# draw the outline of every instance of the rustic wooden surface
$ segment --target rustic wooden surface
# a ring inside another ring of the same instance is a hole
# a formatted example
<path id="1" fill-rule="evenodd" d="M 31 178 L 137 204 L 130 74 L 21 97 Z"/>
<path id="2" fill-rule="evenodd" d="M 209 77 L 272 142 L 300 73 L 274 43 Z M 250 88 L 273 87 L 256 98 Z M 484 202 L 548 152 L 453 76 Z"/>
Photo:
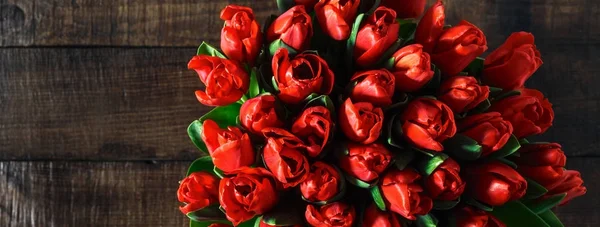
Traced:
<path id="1" fill-rule="evenodd" d="M 275 0 L 0 0 L 0 226 L 185 226 L 185 218 L 178 213 L 175 190 L 188 165 L 197 155 L 185 132 L 188 123 L 208 110 L 196 102 L 193 93 L 200 85 L 194 73 L 186 70 L 186 64 L 200 42 L 205 41 L 218 45 L 220 26 L 218 11 L 228 3 L 251 5 L 261 21 L 275 11 Z M 474 22 L 487 34 L 490 50 L 500 45 L 511 32 L 522 30 L 533 32 L 545 63 L 529 82 L 530 86 L 542 90 L 554 105 L 556 115 L 555 126 L 538 139 L 562 143 L 569 157 L 569 168 L 580 169 L 588 187 L 589 195 L 557 210 L 566 226 L 600 226 L 600 195 L 600 184 L 595 179 L 600 173 L 596 169 L 600 162 L 600 76 L 600 0 L 446 0 L 448 21 L 455 25 L 461 18 Z"/>

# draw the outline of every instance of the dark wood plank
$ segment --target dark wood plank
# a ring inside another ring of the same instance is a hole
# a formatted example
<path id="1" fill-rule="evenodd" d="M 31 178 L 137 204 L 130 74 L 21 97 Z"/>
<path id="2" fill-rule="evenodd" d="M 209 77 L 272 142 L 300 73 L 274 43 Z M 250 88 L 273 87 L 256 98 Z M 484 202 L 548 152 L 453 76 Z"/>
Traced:
<path id="1" fill-rule="evenodd" d="M 186 219 L 177 209 L 178 204 L 176 197 L 177 182 L 184 174 L 189 162 L 160 162 L 156 163 L 132 162 L 0 162 L 0 226 L 9 227 L 52 226 L 121 226 L 185 226 Z M 596 168 L 600 163 L 600 158 L 591 159 L 585 158 L 571 158 L 568 162 L 568 167 L 580 169 L 590 191 L 585 197 L 574 200 L 569 204 L 558 209 L 558 213 L 566 226 L 590 227 L 600 225 L 600 217 L 597 212 L 600 207 L 600 196 L 596 193 L 600 188 L 600 182 L 593 180 L 600 176 Z"/>
<path id="2" fill-rule="evenodd" d="M 97 160 L 141 160 L 152 159 L 189 160 L 197 153 L 186 132 L 187 125 L 209 109 L 195 101 L 194 91 L 202 86 L 194 72 L 187 70 L 186 63 L 195 53 L 195 48 L 137 49 L 95 48 L 71 49 L 53 48 L 37 49 L 14 48 L 10 49 L 0 49 L 0 110 L 0 160 L 90 159 Z"/>
<path id="3" fill-rule="evenodd" d="M 154 163 L 129 162 L 0 162 L 0 226 L 7 227 L 34 227 L 45 226 L 49 227 L 72 226 L 185 226 L 186 217 L 177 210 L 179 205 L 176 195 L 178 180 L 184 176 L 188 163 L 184 162 Z"/>
<path id="4" fill-rule="evenodd" d="M 116 0 L 112 1 L 84 0 L 30 0 L 26 1 L 16 0 L 0 0 L 0 17 L 3 21 L 0 25 L 0 46 L 26 46 L 89 45 L 112 46 L 196 46 L 202 41 L 207 41 L 218 44 L 219 32 L 223 24 L 219 17 L 220 10 L 229 3 L 252 6 L 258 18 L 263 19 L 276 9 L 276 1 L 264 0 L 238 0 L 224 1 L 202 0 Z"/>

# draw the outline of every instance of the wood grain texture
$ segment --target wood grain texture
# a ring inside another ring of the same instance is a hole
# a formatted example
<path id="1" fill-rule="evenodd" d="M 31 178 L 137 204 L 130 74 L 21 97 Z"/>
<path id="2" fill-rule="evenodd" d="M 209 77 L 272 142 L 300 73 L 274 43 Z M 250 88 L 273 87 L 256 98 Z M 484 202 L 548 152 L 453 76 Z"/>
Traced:
<path id="1" fill-rule="evenodd" d="M 43 160 L 47 159 L 62 160 L 68 159 L 107 160 L 146 160 L 150 159 L 191 160 L 196 150 L 186 134 L 187 125 L 207 111 L 209 107 L 202 106 L 195 99 L 194 90 L 199 89 L 201 84 L 194 72 L 187 70 L 186 63 L 195 53 L 195 48 L 145 49 L 86 48 L 78 49 L 48 48 L 39 49 L 8 48 L 0 50 L 0 135 L 0 160 Z"/>
<path id="2" fill-rule="evenodd" d="M 254 9 L 256 15 L 261 21 L 276 9 L 276 1 L 266 0 L 234 0 L 224 1 L 202 0 L 110 0 L 106 1 L 90 0 L 0 0 L 0 15 L 2 19 L 0 26 L 0 46 L 91 46 L 195 46 L 204 41 L 218 44 L 218 36 L 223 23 L 219 17 L 220 10 L 229 3 L 250 6 Z"/>
<path id="3" fill-rule="evenodd" d="M 70 162 L 54 161 L 52 162 L 0 162 L 0 226 L 13 227 L 46 226 L 50 227 L 75 226 L 185 226 L 186 219 L 177 209 L 178 203 L 176 199 L 177 181 L 184 176 L 188 162 L 159 162 L 155 163 L 133 162 Z M 589 227 L 600 225 L 600 217 L 596 212 L 600 207 L 600 197 L 593 193 L 600 190 L 600 182 L 593 179 L 600 177 L 600 172 L 595 169 L 600 163 L 600 158 L 572 158 L 567 161 L 570 168 L 578 168 L 586 181 L 589 193 L 587 196 L 575 200 L 565 206 L 558 208 L 558 214 L 566 226 Z"/>

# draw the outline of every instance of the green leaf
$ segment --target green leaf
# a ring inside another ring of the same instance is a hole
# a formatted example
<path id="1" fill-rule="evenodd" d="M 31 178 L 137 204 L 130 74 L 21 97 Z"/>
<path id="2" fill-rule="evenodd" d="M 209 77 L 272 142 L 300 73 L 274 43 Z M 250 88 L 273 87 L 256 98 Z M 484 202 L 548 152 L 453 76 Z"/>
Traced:
<path id="1" fill-rule="evenodd" d="M 256 68 L 252 68 L 251 70 L 250 85 L 249 83 L 248 96 L 249 98 L 253 98 L 259 95 L 260 93 L 260 88 L 258 83 L 257 72 Z"/>
<path id="2" fill-rule="evenodd" d="M 460 196 L 459 198 L 453 201 L 446 201 L 438 200 L 434 201 L 433 205 L 433 209 L 438 210 L 449 210 L 453 208 L 459 203 L 460 203 Z"/>
<path id="3" fill-rule="evenodd" d="M 191 212 L 186 214 L 191 220 L 198 222 L 220 222 L 218 223 L 226 222 L 225 214 L 219 209 L 219 205 L 217 203 L 216 205 L 212 205 L 196 211 Z"/>
<path id="4" fill-rule="evenodd" d="M 216 223 L 220 223 L 232 225 L 232 223 L 228 221 L 200 221 L 202 222 L 195 221 L 190 219 L 190 227 L 207 227 L 211 225 L 212 224 Z"/>
<path id="5" fill-rule="evenodd" d="M 517 138 L 513 135 L 511 135 L 511 136 L 505 145 L 499 150 L 489 155 L 488 158 L 494 159 L 497 158 L 501 158 L 506 157 L 512 154 L 518 150 L 521 147 L 519 142 Z"/>
<path id="6" fill-rule="evenodd" d="M 269 52 L 272 57 L 279 49 L 284 48 L 288 50 L 288 54 L 291 55 L 296 55 L 297 53 L 297 51 L 293 48 L 285 43 L 280 39 L 278 39 L 274 41 L 269 45 Z"/>
<path id="7" fill-rule="evenodd" d="M 370 193 L 374 201 L 374 202 L 380 210 L 385 211 L 386 211 L 386 207 L 385 202 L 382 195 L 379 187 L 378 186 L 370 188 Z"/>
<path id="8" fill-rule="evenodd" d="M 404 169 L 414 160 L 415 156 L 415 151 L 411 149 L 400 149 L 394 150 L 396 149 L 392 148 L 392 152 L 394 156 L 394 164 L 397 169 L 402 170 Z"/>
<path id="9" fill-rule="evenodd" d="M 258 74 L 258 81 L 259 85 L 261 88 L 262 92 L 271 93 L 275 95 L 279 93 L 276 84 L 274 88 L 274 86 L 273 82 L 274 78 L 271 70 L 271 65 L 269 64 L 262 64 L 259 69 Z"/>
<path id="10" fill-rule="evenodd" d="M 357 34 L 360 28 L 361 23 L 365 16 L 365 14 L 359 14 L 353 24 L 351 33 L 346 43 L 346 55 L 347 60 L 346 63 L 346 67 L 350 67 L 349 71 L 352 71 L 351 67 L 353 64 L 353 60 L 354 46 L 355 48 Z"/>
<path id="11" fill-rule="evenodd" d="M 503 92 L 493 97 L 492 101 L 496 101 L 504 99 L 512 96 L 516 96 L 521 94 L 521 92 L 517 90 L 513 90 L 511 91 Z"/>
<path id="12" fill-rule="evenodd" d="M 494 97 L 502 93 L 503 91 L 503 89 L 496 87 L 489 86 L 490 91 L 489 95 L 490 99 L 492 97 Z"/>
<path id="13" fill-rule="evenodd" d="M 417 166 L 418 166 L 419 172 L 421 172 L 424 176 L 428 176 L 432 174 L 437 168 L 439 166 L 449 157 L 446 154 L 442 153 L 437 153 L 432 157 L 428 157 L 420 161 Z"/>
<path id="14" fill-rule="evenodd" d="M 495 207 L 491 214 L 497 218 L 501 221 L 507 226 L 522 226 L 549 227 L 549 225 L 541 218 L 536 214 L 526 207 L 525 205 L 518 201 L 512 201 L 508 202 L 502 206 Z"/>
<path id="15" fill-rule="evenodd" d="M 518 168 L 517 164 L 505 158 L 498 158 L 497 160 L 504 164 L 505 164 L 513 168 L 513 169 L 517 169 Z"/>
<path id="16" fill-rule="evenodd" d="M 527 178 L 525 178 L 527 182 L 527 189 L 526 193 L 523 198 L 526 199 L 535 199 L 540 197 L 547 193 L 548 191 L 545 187 L 536 182 L 531 179 Z"/>
<path id="17" fill-rule="evenodd" d="M 221 170 L 215 166 L 214 166 L 212 170 L 213 173 L 217 176 L 222 179 L 223 178 L 225 177 L 225 173 Z"/>
<path id="18" fill-rule="evenodd" d="M 519 140 L 519 143 L 522 144 L 529 144 L 530 142 L 525 138 L 523 138 Z"/>
<path id="19" fill-rule="evenodd" d="M 417 219 L 415 223 L 417 227 L 437 227 L 438 221 L 432 214 L 428 214 L 426 215 L 417 215 L 416 217 Z"/>
<path id="20" fill-rule="evenodd" d="M 304 216 L 299 215 L 302 211 L 298 210 L 299 206 L 293 206 L 287 203 L 283 202 L 277 206 L 270 211 L 266 213 L 262 216 L 262 222 L 270 225 L 277 226 L 292 226 L 304 223 Z M 301 207 L 304 208 L 306 207 Z"/>
<path id="21" fill-rule="evenodd" d="M 191 173 L 203 171 L 204 172 L 212 173 L 214 166 L 214 165 L 210 156 L 205 156 L 197 159 L 193 162 L 192 163 L 188 169 L 186 176 L 189 176 Z"/>
<path id="22" fill-rule="evenodd" d="M 208 119 L 215 121 L 221 128 L 225 128 L 228 126 L 235 126 L 239 115 L 240 107 L 241 109 L 241 104 L 237 103 L 233 103 L 226 106 L 220 106 L 215 108 L 200 118 L 200 122 L 203 122 Z"/>
<path id="23" fill-rule="evenodd" d="M 473 198 L 467 198 L 465 202 L 468 204 L 473 206 L 481 210 L 487 211 L 489 212 L 493 210 L 495 208 L 491 206 L 480 202 L 478 201 Z"/>
<path id="24" fill-rule="evenodd" d="M 547 211 L 556 206 L 566 197 L 566 193 L 555 195 L 554 195 L 542 201 L 531 200 L 525 202 L 528 208 L 529 207 L 535 214 L 540 214 Z"/>
<path id="25" fill-rule="evenodd" d="M 384 66 L 386 63 L 392 56 L 402 45 L 402 43 L 403 43 L 401 38 L 398 38 L 383 54 L 379 60 L 377 61 L 376 65 Z"/>
<path id="26" fill-rule="evenodd" d="M 282 13 L 286 11 L 294 6 L 295 6 L 295 2 L 292 0 L 277 0 L 277 6 L 280 12 L 282 12 Z"/>
<path id="27" fill-rule="evenodd" d="M 463 71 L 468 73 L 468 75 L 473 76 L 480 76 L 484 68 L 484 63 L 485 59 L 480 57 L 478 57 L 470 63 Z"/>
<path id="28" fill-rule="evenodd" d="M 192 142 L 199 150 L 207 155 L 208 155 L 208 150 L 206 146 L 201 137 L 203 129 L 202 124 L 199 120 L 194 120 L 188 127 L 187 132 L 188 130 L 188 135 L 190 138 Z"/>
<path id="29" fill-rule="evenodd" d="M 560 220 L 551 210 L 547 210 L 547 211 L 540 213 L 539 216 L 541 218 L 551 227 L 564 227 L 564 226 Z"/>
<path id="30" fill-rule="evenodd" d="M 327 95 L 319 95 L 315 97 L 312 95 L 306 98 L 312 98 L 310 99 L 306 99 L 304 100 L 308 100 L 304 108 L 305 109 L 309 107 L 320 106 L 326 107 L 330 112 L 331 116 L 333 117 L 337 116 L 335 106 L 333 102 L 329 96 Z"/>
<path id="31" fill-rule="evenodd" d="M 205 55 L 222 58 L 226 59 L 226 56 L 224 55 L 215 48 L 208 44 L 204 42 L 202 42 L 197 51 L 197 55 Z"/>
<path id="32" fill-rule="evenodd" d="M 482 147 L 478 143 L 478 142 L 474 140 L 469 137 L 462 134 L 456 134 L 455 136 L 445 141 L 444 146 L 445 149 L 451 156 L 461 160 L 465 160 L 470 161 L 478 159 L 481 155 L 481 151 Z"/>
<path id="33" fill-rule="evenodd" d="M 237 227 L 253 227 L 258 226 L 255 224 L 259 223 L 258 219 L 260 218 L 259 216 L 255 216 L 255 217 L 247 221 L 243 222 L 236 226 Z"/>
<path id="34" fill-rule="evenodd" d="M 395 58 L 393 56 L 388 59 L 388 60 L 384 62 L 384 68 L 389 69 L 387 70 L 392 70 L 394 67 L 395 62 Z"/>
<path id="35" fill-rule="evenodd" d="M 348 182 L 358 187 L 363 188 L 371 188 L 377 185 L 378 183 L 378 179 L 371 183 L 365 182 L 352 176 L 348 174 L 344 174 L 344 176 Z"/>
<path id="36" fill-rule="evenodd" d="M 402 41 L 403 46 L 413 42 L 417 26 L 416 20 L 412 19 L 397 19 L 400 25 L 399 37 L 403 40 Z"/>
<path id="37" fill-rule="evenodd" d="M 486 112 L 489 108 L 490 106 L 491 108 L 491 103 L 489 99 L 486 99 L 481 103 L 471 110 L 468 112 L 471 114 L 477 114 Z"/>

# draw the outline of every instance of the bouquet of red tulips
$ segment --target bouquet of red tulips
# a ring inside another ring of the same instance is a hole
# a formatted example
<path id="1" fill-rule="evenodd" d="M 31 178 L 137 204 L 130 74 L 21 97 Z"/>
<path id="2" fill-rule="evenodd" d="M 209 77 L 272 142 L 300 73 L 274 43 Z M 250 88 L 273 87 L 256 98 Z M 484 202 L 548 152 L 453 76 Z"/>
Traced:
<path id="1" fill-rule="evenodd" d="M 462 21 L 456 25 L 445 24 L 444 4 L 439 0 L 423 14 L 425 0 L 277 0 L 282 15 L 270 17 L 262 29 L 251 8 L 229 4 L 219 14 L 225 25 L 221 32 L 220 50 L 203 42 L 187 67 L 196 71 L 205 89 L 196 91 L 196 97 L 201 104 L 216 107 L 188 127 L 190 139 L 204 154 L 191 165 L 178 190 L 181 211 L 191 219 L 191 226 L 294 226 L 339 227 L 462 226 L 476 227 L 563 226 L 551 209 L 587 192 L 579 172 L 565 169 L 566 158 L 559 144 L 527 141 L 528 137 L 544 133 L 552 124 L 554 116 L 551 104 L 540 91 L 524 87 L 524 82 L 543 64 L 531 33 L 515 32 L 484 59 L 479 57 L 488 49 L 485 34 L 472 23 Z"/>

